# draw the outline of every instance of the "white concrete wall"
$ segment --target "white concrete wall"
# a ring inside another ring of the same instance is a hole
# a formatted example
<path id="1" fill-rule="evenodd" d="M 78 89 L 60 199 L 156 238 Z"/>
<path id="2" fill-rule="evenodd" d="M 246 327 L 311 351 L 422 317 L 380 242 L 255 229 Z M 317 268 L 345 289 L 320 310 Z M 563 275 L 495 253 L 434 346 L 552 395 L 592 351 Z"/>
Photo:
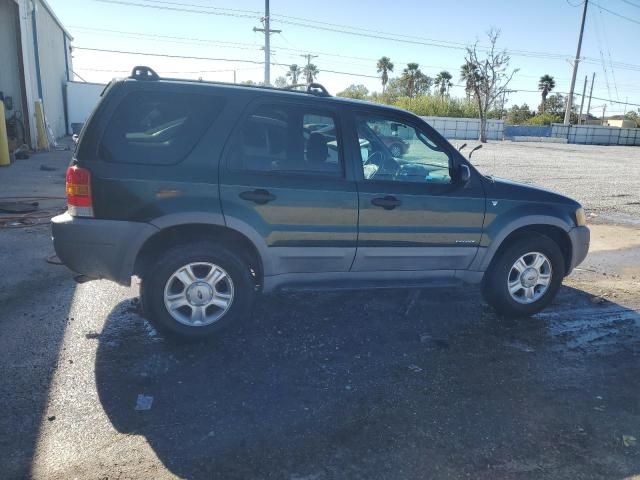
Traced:
<path id="1" fill-rule="evenodd" d="M 66 92 L 67 108 L 69 124 L 69 131 L 72 131 L 71 125 L 75 123 L 84 124 L 93 110 L 97 105 L 100 99 L 100 95 L 105 88 L 105 84 L 73 82 L 67 82 L 66 87 Z"/>
<path id="2" fill-rule="evenodd" d="M 552 137 L 567 138 L 568 143 L 604 145 L 633 145 L 640 146 L 640 128 L 624 128 L 589 125 L 574 125 L 552 124 Z"/>
<path id="3" fill-rule="evenodd" d="M 434 117 L 422 116 L 422 118 L 447 139 L 471 139 L 476 140 L 479 138 L 480 124 L 480 120 L 473 118 Z M 487 120 L 487 139 L 492 140 L 502 140 L 503 136 L 504 120 Z"/>
<path id="4" fill-rule="evenodd" d="M 0 90 L 5 97 L 12 97 L 13 105 L 13 110 L 5 112 L 7 117 L 12 116 L 14 111 L 21 111 L 24 116 L 22 101 L 22 90 L 20 80 L 18 49 L 17 35 L 19 30 L 18 13 L 18 5 L 12 0 L 0 0 Z"/>

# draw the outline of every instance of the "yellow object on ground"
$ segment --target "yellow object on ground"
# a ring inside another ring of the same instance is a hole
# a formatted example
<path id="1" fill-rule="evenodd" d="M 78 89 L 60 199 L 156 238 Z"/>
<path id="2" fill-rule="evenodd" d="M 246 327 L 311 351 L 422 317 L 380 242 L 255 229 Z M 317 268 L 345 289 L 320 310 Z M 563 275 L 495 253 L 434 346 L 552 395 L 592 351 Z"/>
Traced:
<path id="1" fill-rule="evenodd" d="M 6 166 L 10 165 L 10 161 L 8 144 L 8 140 L 6 126 L 5 114 L 4 103 L 0 100 L 0 166 Z"/>
<path id="2" fill-rule="evenodd" d="M 49 143 L 46 131 L 45 120 L 43 105 L 41 100 L 36 100 L 35 103 L 36 131 L 37 129 L 37 150 L 49 150 Z"/>

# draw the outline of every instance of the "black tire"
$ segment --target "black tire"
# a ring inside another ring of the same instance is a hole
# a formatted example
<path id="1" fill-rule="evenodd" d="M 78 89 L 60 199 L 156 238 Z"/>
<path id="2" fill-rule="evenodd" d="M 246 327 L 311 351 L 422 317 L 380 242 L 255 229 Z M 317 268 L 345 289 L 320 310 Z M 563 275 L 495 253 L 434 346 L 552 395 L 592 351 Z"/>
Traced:
<path id="1" fill-rule="evenodd" d="M 506 247 L 492 263 L 485 275 L 482 288 L 484 298 L 499 314 L 509 317 L 528 317 L 542 310 L 551 303 L 559 289 L 565 274 L 565 261 L 561 249 L 551 238 L 537 233 L 528 233 L 526 237 L 517 238 L 510 245 Z M 548 288 L 540 298 L 533 302 L 527 304 L 519 303 L 512 298 L 507 285 L 508 277 L 515 262 L 522 256 L 530 252 L 538 252 L 543 254 L 548 258 L 551 265 L 551 278 Z"/>
<path id="2" fill-rule="evenodd" d="M 141 301 L 145 317 L 162 333 L 170 337 L 183 340 L 197 340 L 206 338 L 232 325 L 240 322 L 250 314 L 256 293 L 249 266 L 241 256 L 218 244 L 208 241 L 197 241 L 192 243 L 178 245 L 164 252 L 148 270 L 142 279 L 141 288 Z M 169 313 L 164 301 L 165 286 L 170 278 L 180 267 L 196 262 L 205 262 L 214 264 L 224 269 L 231 279 L 233 287 L 233 299 L 227 311 L 213 323 L 201 326 L 189 326 L 179 322 Z"/>

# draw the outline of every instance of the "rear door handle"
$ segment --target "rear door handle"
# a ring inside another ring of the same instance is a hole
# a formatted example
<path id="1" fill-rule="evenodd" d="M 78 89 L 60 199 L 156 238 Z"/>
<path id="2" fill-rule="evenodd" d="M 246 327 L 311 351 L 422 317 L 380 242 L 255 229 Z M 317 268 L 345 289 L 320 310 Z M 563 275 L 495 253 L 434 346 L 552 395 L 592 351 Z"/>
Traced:
<path id="1" fill-rule="evenodd" d="M 245 200 L 254 202 L 255 203 L 261 205 L 265 204 L 276 199 L 276 196 L 272 194 L 268 191 L 263 189 L 258 189 L 251 191 L 246 191 L 239 194 L 239 197 Z"/>
<path id="2" fill-rule="evenodd" d="M 384 196 L 386 197 L 372 199 L 371 202 L 373 205 L 381 207 L 387 210 L 391 210 L 396 207 L 401 205 L 401 201 L 396 198 L 392 196 Z"/>

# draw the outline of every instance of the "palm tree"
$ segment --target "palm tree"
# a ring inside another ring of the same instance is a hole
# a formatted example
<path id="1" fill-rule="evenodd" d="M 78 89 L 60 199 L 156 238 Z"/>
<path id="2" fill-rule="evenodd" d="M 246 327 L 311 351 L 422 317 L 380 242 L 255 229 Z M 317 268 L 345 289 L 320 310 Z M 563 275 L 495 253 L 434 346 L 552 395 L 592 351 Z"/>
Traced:
<path id="1" fill-rule="evenodd" d="M 404 69 L 401 77 L 402 83 L 403 83 L 408 97 L 413 97 L 416 89 L 416 83 L 423 75 L 420 69 L 418 63 L 408 63 L 406 68 Z"/>
<path id="2" fill-rule="evenodd" d="M 538 88 L 541 92 L 542 101 L 541 108 L 542 113 L 546 112 L 545 111 L 545 106 L 547 97 L 550 91 L 552 91 L 555 87 L 555 81 L 553 77 L 547 74 L 541 76 L 538 84 Z"/>
<path id="3" fill-rule="evenodd" d="M 393 72 L 394 66 L 389 57 L 383 56 L 377 62 L 377 72 L 381 74 L 381 80 L 384 94 L 385 89 L 389 79 L 388 74 L 389 72 Z"/>
<path id="4" fill-rule="evenodd" d="M 476 67 L 471 63 L 467 62 L 461 66 L 460 73 L 460 81 L 465 82 L 465 91 L 468 102 L 474 94 L 474 87 L 477 81 L 477 74 Z"/>
<path id="5" fill-rule="evenodd" d="M 290 65 L 289 69 L 286 73 L 286 77 L 291 79 L 292 86 L 298 83 L 298 79 L 300 75 L 301 71 L 300 67 L 296 64 L 291 64 L 293 65 Z"/>
<path id="6" fill-rule="evenodd" d="M 451 82 L 452 76 L 448 71 L 441 71 L 435 78 L 434 85 L 439 88 L 439 92 L 441 96 L 448 94 L 448 92 L 453 83 Z"/>
<path id="7" fill-rule="evenodd" d="M 316 65 L 314 64 L 309 63 L 304 67 L 303 72 L 304 75 L 306 79 L 307 83 L 312 83 L 319 73 L 319 71 Z"/>

